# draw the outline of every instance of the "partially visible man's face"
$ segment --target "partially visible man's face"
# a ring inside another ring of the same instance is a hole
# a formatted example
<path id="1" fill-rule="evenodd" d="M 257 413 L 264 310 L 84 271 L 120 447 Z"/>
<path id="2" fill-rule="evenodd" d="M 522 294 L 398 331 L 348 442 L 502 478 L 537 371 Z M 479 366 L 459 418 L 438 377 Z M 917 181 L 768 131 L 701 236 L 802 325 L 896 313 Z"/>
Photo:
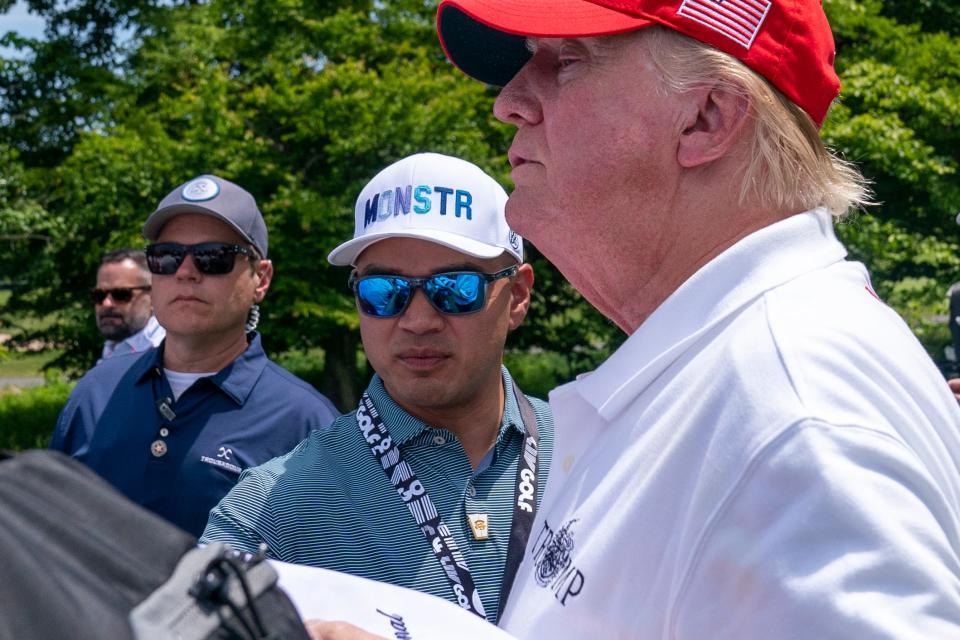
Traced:
<path id="1" fill-rule="evenodd" d="M 368 359 L 383 381 L 392 398 L 408 412 L 426 421 L 459 409 L 469 410 L 478 395 L 487 392 L 501 375 L 500 368 L 506 334 L 521 323 L 528 305 L 533 275 L 530 265 L 522 265 L 518 276 L 496 280 L 487 287 L 485 305 L 481 311 L 461 316 L 441 314 L 428 302 L 422 289 L 417 289 L 409 305 L 401 315 L 388 318 L 369 317 L 359 311 L 362 342 Z M 363 251 L 356 264 L 359 276 L 381 274 L 420 277 L 454 271 L 473 271 L 494 273 L 510 266 L 515 261 L 504 256 L 487 260 L 475 258 L 429 241 L 397 237 L 379 241 Z"/>
<path id="2" fill-rule="evenodd" d="M 503 90 L 493 108 L 499 120 L 518 126 L 509 154 L 515 188 L 505 208 L 510 226 L 529 240 L 577 286 L 577 272 L 587 268 L 616 269 L 617 265 L 603 265 L 605 244 L 634 240 L 639 261 L 647 259 L 655 270 L 658 243 L 669 242 L 669 195 L 677 174 L 677 151 L 674 139 L 679 123 L 675 102 L 660 86 L 659 78 L 637 34 L 601 38 L 545 39 L 530 41 L 533 56 Z"/>
<path id="3" fill-rule="evenodd" d="M 121 341 L 143 329 L 152 314 L 151 297 L 149 290 L 133 288 L 138 287 L 150 287 L 151 281 L 149 272 L 145 272 L 130 258 L 122 261 L 103 264 L 98 268 L 96 288 L 101 290 L 120 289 L 133 289 L 131 301 L 119 302 L 109 295 L 104 298 L 103 302 L 95 305 L 96 322 L 99 332 L 107 340 Z"/>
<path id="4" fill-rule="evenodd" d="M 183 337 L 207 336 L 212 341 L 242 334 L 250 307 L 264 298 L 272 276 L 272 264 L 267 260 L 260 260 L 252 271 L 248 257 L 238 253 L 231 272 L 220 275 L 202 274 L 196 267 L 192 255 L 186 256 L 177 271 L 170 275 L 153 274 L 153 304 L 158 321 L 166 329 L 168 340 Z M 233 229 L 225 223 L 210 216 L 190 213 L 178 215 L 165 224 L 157 239 L 157 243 L 169 242 L 190 245 L 208 242 L 221 242 L 249 247 L 248 243 Z"/>

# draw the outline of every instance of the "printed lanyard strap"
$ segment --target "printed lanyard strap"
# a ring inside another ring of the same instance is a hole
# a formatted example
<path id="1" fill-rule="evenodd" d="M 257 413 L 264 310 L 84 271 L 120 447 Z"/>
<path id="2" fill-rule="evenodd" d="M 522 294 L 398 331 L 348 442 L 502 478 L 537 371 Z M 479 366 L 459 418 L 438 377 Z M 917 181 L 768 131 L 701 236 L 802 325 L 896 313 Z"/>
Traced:
<path id="1" fill-rule="evenodd" d="M 527 541 L 531 532 L 537 509 L 537 467 L 539 456 L 539 438 L 537 420 L 531 403 L 514 382 L 513 386 L 527 434 L 517 468 L 517 476 L 513 507 L 513 517 L 499 601 L 498 616 L 502 615 L 517 572 L 524 555 Z"/>
<path id="2" fill-rule="evenodd" d="M 356 415 L 358 426 L 372 452 L 420 528 L 444 571 L 459 606 L 483 618 L 486 614 L 465 558 L 451 531 L 443 522 L 433 502 L 394 442 L 366 391 L 360 401 Z M 514 388 L 528 435 L 524 440 L 524 449 L 518 463 L 517 479 L 513 508 L 513 518 L 500 597 L 501 612 L 524 552 L 536 511 L 536 467 L 538 455 L 538 437 L 536 419 L 529 401 L 514 384 Z"/>

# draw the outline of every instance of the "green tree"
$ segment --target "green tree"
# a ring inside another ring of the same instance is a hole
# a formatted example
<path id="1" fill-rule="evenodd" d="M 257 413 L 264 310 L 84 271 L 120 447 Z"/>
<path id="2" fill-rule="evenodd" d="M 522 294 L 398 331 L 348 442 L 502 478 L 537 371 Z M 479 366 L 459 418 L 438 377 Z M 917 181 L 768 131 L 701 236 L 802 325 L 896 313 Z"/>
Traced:
<path id="1" fill-rule="evenodd" d="M 883 0 L 881 11 L 882 15 L 889 16 L 902 23 L 919 23 L 924 31 L 933 32 L 942 31 L 955 35 L 960 35 L 960 6 L 953 0 L 915 0 L 911 2 L 904 2 L 900 0 Z"/>
<path id="2" fill-rule="evenodd" d="M 947 287 L 960 276 L 960 265 L 955 217 L 960 208 L 960 183 L 957 179 L 960 139 L 960 40 L 940 29 L 956 30 L 958 11 L 954 3 L 942 2 L 895 3 L 876 0 L 833 0 L 825 4 L 838 44 L 837 66 L 843 85 L 840 102 L 828 118 L 823 134 L 828 143 L 860 166 L 872 181 L 880 204 L 840 225 L 838 230 L 853 256 L 869 265 L 878 294 L 904 316 L 935 359 L 942 359 L 943 347 L 951 339 L 944 323 Z"/>
<path id="3" fill-rule="evenodd" d="M 325 354 L 322 389 L 346 409 L 368 375 L 358 353 L 356 313 L 345 286 L 347 271 L 326 265 L 327 252 L 352 233 L 354 198 L 365 182 L 384 166 L 406 154 L 430 149 L 471 159 L 508 186 L 505 154 L 513 129 L 497 123 L 490 112 L 496 92 L 462 76 L 444 59 L 433 30 L 434 3 L 419 0 L 308 2 L 109 0 L 29 1 L 49 24 L 44 41 L 4 37 L 31 55 L 0 64 L 0 177 L 17 188 L 0 191 L 0 234 L 19 238 L 0 245 L 0 264 L 17 285 L 4 312 L 19 317 L 57 312 L 59 320 L 41 336 L 67 347 L 61 362 L 79 371 L 93 362 L 98 342 L 86 296 L 101 251 L 139 241 L 139 229 L 151 208 L 175 185 L 202 172 L 213 172 L 242 184 L 257 196 L 268 221 L 277 276 L 263 309 L 262 332 L 270 353 L 321 348 Z M 934 356 L 939 353 L 949 334 L 936 317 L 946 312 L 944 292 L 958 271 L 955 213 L 960 209 L 960 186 L 957 182 L 960 54 L 954 3 L 936 0 L 905 4 L 876 0 L 828 0 L 825 4 L 835 30 L 843 94 L 822 133 L 829 144 L 863 167 L 883 204 L 839 226 L 852 254 L 871 268 L 878 293 L 903 314 Z M 592 367 L 624 339 L 618 329 L 597 314 L 534 249 L 537 282 L 530 318 L 510 341 L 516 350 L 557 364 L 557 381 Z"/>
<path id="4" fill-rule="evenodd" d="M 221 0 L 203 5 L 173 4 L 150 14 L 151 25 L 139 27 L 141 42 L 109 81 L 122 88 L 100 105 L 99 125 L 80 127 L 67 155 L 53 168 L 33 175 L 47 190 L 45 206 L 61 229 L 23 275 L 10 307 L 18 313 L 64 310 L 63 321 L 45 335 L 69 347 L 58 365 L 88 366 L 96 342 L 85 297 L 99 254 L 109 247 L 133 243 L 149 210 L 172 186 L 201 172 L 213 172 L 238 182 L 256 194 L 267 219 L 277 275 L 263 310 L 262 328 L 269 351 L 321 347 L 326 355 L 321 387 L 343 407 L 351 405 L 369 373 L 359 365 L 356 311 L 346 288 L 347 271 L 326 265 L 326 253 L 352 234 L 354 198 L 368 179 L 390 162 L 416 151 L 432 150 L 468 158 L 500 178 L 506 174 L 505 150 L 512 132 L 492 119 L 493 92 L 459 74 L 444 58 L 433 33 L 433 7 L 420 2 L 307 3 L 298 0 L 274 3 Z M 540 259 L 536 321 L 516 337 L 517 348 L 527 349 L 550 342 L 574 373 L 596 362 L 593 349 L 616 333 Z"/>

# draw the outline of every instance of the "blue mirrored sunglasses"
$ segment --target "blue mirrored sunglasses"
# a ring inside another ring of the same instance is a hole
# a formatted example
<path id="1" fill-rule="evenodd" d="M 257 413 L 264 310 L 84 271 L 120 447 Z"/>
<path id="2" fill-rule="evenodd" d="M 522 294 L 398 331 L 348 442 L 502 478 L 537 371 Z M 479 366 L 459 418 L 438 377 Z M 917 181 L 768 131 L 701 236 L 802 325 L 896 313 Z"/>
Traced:
<path id="1" fill-rule="evenodd" d="M 496 280 L 516 275 L 518 268 L 516 264 L 506 269 L 490 274 L 466 271 L 441 273 L 422 278 L 393 275 L 372 275 L 359 277 L 354 271 L 347 282 L 355 294 L 360 309 L 365 315 L 381 318 L 387 318 L 401 315 L 409 305 L 416 289 L 421 288 L 432 306 L 441 313 L 453 315 L 463 315 L 480 311 L 484 305 L 487 285 Z"/>

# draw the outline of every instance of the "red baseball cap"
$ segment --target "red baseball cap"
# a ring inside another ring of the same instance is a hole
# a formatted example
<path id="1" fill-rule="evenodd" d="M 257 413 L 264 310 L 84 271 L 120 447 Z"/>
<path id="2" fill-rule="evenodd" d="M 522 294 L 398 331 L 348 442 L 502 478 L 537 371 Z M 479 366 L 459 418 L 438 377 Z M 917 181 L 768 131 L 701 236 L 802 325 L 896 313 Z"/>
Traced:
<path id="1" fill-rule="evenodd" d="M 835 48 L 831 30 L 819 0 L 442 0 L 438 8 L 437 27 L 442 47 L 450 60 L 466 74 L 489 84 L 504 86 L 531 56 L 525 45 L 525 37 L 583 37 L 608 35 L 632 31 L 658 24 L 710 45 L 740 60 L 770 82 L 821 125 L 832 102 L 838 96 L 840 83 L 833 67 Z"/>

